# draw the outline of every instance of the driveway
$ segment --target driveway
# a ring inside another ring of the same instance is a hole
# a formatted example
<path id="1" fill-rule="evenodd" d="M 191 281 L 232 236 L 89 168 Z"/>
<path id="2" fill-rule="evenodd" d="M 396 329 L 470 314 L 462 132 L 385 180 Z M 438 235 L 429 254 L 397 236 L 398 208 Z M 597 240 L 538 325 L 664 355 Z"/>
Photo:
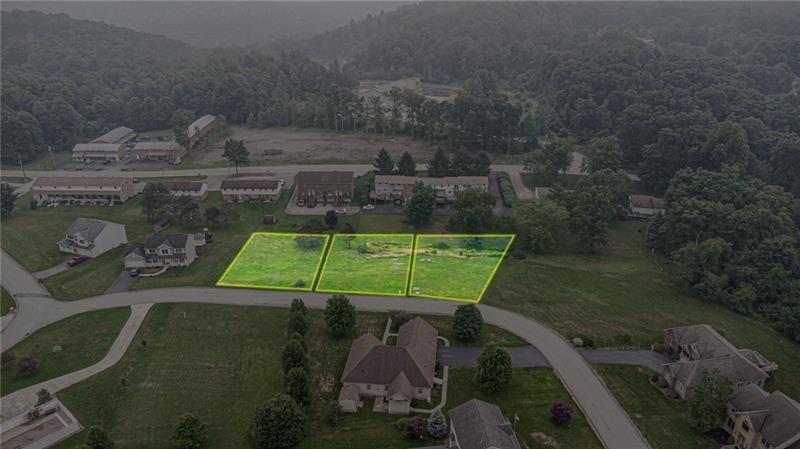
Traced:
<path id="1" fill-rule="evenodd" d="M 50 277 L 65 271 L 69 270 L 71 267 L 67 265 L 67 261 L 66 261 L 54 266 L 38 272 L 34 273 L 34 277 L 38 280 L 42 280 Z"/>
<path id="2" fill-rule="evenodd" d="M 453 367 L 472 368 L 476 367 L 478 358 L 483 349 L 479 347 L 444 347 L 440 346 L 437 350 L 437 361 L 441 364 Z M 513 367 L 550 367 L 550 364 L 541 352 L 533 346 L 524 346 L 507 348 L 511 356 Z"/>
<path id="3" fill-rule="evenodd" d="M 629 365 L 635 365 L 647 368 L 657 373 L 661 373 L 664 364 L 673 362 L 674 361 L 665 355 L 648 350 L 607 350 L 600 349 L 596 350 L 582 350 L 578 352 L 591 364 L 606 364 Z"/>
<path id="4" fill-rule="evenodd" d="M 105 294 L 115 293 L 129 291 L 134 282 L 136 277 L 131 276 L 127 270 L 123 269 L 115 280 L 109 288 L 105 292 Z"/>

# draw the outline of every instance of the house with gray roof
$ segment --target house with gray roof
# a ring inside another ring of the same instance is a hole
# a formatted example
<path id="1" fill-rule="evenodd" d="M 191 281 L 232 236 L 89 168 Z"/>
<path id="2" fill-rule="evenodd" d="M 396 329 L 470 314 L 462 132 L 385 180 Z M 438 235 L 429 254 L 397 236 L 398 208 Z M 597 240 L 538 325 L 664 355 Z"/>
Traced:
<path id="1" fill-rule="evenodd" d="M 196 247 L 201 245 L 195 235 L 191 234 L 154 234 L 149 236 L 143 244 L 136 244 L 128 245 L 123 256 L 123 263 L 126 269 L 145 268 L 180 267 L 188 266 L 196 260 L 198 256 Z"/>
<path id="2" fill-rule="evenodd" d="M 476 399 L 472 399 L 450 410 L 449 415 L 451 421 L 449 437 L 447 447 L 455 449 L 521 449 L 521 445 L 513 429 L 513 425 L 502 413 L 499 406 Z"/>
<path id="3" fill-rule="evenodd" d="M 193 122 L 189 125 L 186 132 L 188 139 L 188 149 L 192 148 L 198 142 L 215 128 L 217 120 L 217 117 L 213 115 L 204 115 Z"/>
<path id="4" fill-rule="evenodd" d="M 92 141 L 92 143 L 111 144 L 124 144 L 131 140 L 135 137 L 135 133 L 133 129 L 126 127 L 118 127 L 111 130 Z"/>
<path id="5" fill-rule="evenodd" d="M 715 370 L 730 380 L 736 389 L 752 384 L 762 387 L 772 371 L 777 370 L 777 364 L 768 360 L 757 351 L 748 349 L 738 349 L 709 325 L 701 324 L 665 329 L 664 343 L 677 357 L 676 362 L 664 365 L 662 374 L 669 387 L 682 399 L 690 398 L 694 389 L 702 380 L 703 372 Z"/>
<path id="6" fill-rule="evenodd" d="M 58 246 L 61 251 L 73 254 L 91 257 L 94 258 L 112 249 L 127 243 L 127 237 L 124 225 L 101 220 L 84 218 L 77 218 L 67 230 L 64 235 L 64 238 L 58 242 Z"/>
<path id="7" fill-rule="evenodd" d="M 768 393 L 756 385 L 749 385 L 740 389 L 728 398 L 726 410 L 726 420 L 722 427 L 726 431 L 731 435 L 734 444 L 722 448 L 739 449 L 800 449 L 800 403 L 778 391 Z"/>
<path id="8" fill-rule="evenodd" d="M 376 408 L 385 410 L 389 413 L 404 414 L 409 413 L 412 399 L 430 401 L 433 387 L 438 333 L 436 329 L 421 318 L 414 318 L 399 328 L 396 345 L 392 346 L 385 344 L 371 334 L 365 334 L 357 338 L 352 344 L 342 377 L 342 387 L 339 397 L 339 402 L 344 411 L 356 412 L 362 397 L 374 398 L 380 402 Z"/>

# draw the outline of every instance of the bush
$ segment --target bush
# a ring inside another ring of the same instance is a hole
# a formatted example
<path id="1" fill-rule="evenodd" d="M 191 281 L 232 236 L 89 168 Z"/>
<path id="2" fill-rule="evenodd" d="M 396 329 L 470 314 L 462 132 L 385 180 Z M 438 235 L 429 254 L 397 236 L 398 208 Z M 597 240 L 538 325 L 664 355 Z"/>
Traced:
<path id="1" fill-rule="evenodd" d="M 297 333 L 301 335 L 305 335 L 307 331 L 307 324 L 305 320 L 305 316 L 300 312 L 292 311 L 289 315 L 287 322 L 287 334 L 290 335 Z"/>
<path id="2" fill-rule="evenodd" d="M 346 296 L 337 294 L 329 298 L 327 302 L 324 314 L 327 327 L 330 334 L 337 337 L 347 335 L 355 325 L 356 320 L 355 315 L 355 308 Z"/>
<path id="3" fill-rule="evenodd" d="M 388 313 L 390 318 L 392 322 L 392 326 L 398 328 L 404 324 L 412 319 L 412 315 L 407 312 L 402 310 L 390 310 Z"/>
<path id="4" fill-rule="evenodd" d="M 407 418 L 400 418 L 395 422 L 395 426 L 397 430 L 402 432 L 406 425 L 409 419 Z"/>
<path id="5" fill-rule="evenodd" d="M 440 409 L 435 409 L 428 421 L 427 431 L 430 436 L 435 439 L 442 439 L 446 437 L 448 433 L 447 428 L 447 423 L 445 418 Z"/>
<path id="6" fill-rule="evenodd" d="M 37 401 L 36 405 L 38 406 L 43 404 L 52 400 L 52 395 L 48 390 L 44 389 L 40 389 L 37 393 Z"/>
<path id="7" fill-rule="evenodd" d="M 305 341 L 304 336 L 296 332 L 290 334 L 287 340 L 287 342 L 291 341 L 295 341 L 299 343 L 303 348 L 303 349 L 307 351 L 307 347 Z"/>
<path id="8" fill-rule="evenodd" d="M 458 340 L 465 341 L 471 341 L 475 340 L 480 336 L 483 323 L 483 318 L 478 308 L 471 304 L 458 306 L 454 315 L 453 328 L 454 335 Z"/>
<path id="9" fill-rule="evenodd" d="M 37 207 L 37 202 L 35 200 L 31 200 L 29 204 L 31 210 L 35 210 Z"/>
<path id="10" fill-rule="evenodd" d="M 498 182 L 500 189 L 501 198 L 505 206 L 513 208 L 519 204 L 519 200 L 513 188 L 512 182 L 508 174 L 502 171 L 498 176 Z"/>
<path id="11" fill-rule="evenodd" d="M 425 428 L 423 417 L 417 416 L 412 418 L 407 421 L 402 433 L 405 438 L 409 440 L 414 440 L 421 439 Z"/>
<path id="12" fill-rule="evenodd" d="M 297 404 L 303 405 L 307 402 L 309 395 L 309 382 L 307 374 L 303 368 L 296 367 L 289 370 L 286 376 L 286 388 L 287 392 Z"/>
<path id="13" fill-rule="evenodd" d="M 558 426 L 562 426 L 570 423 L 573 417 L 573 409 L 568 405 L 562 402 L 556 402 L 552 404 L 550 409 L 551 421 Z"/>
<path id="14" fill-rule="evenodd" d="M 332 400 L 327 403 L 325 410 L 325 420 L 328 424 L 332 425 L 336 425 L 340 419 L 342 414 L 341 406 L 338 401 Z"/>
<path id="15" fill-rule="evenodd" d="M 253 429 L 253 446 L 257 449 L 287 448 L 298 444 L 303 438 L 305 434 L 305 416 L 295 401 L 289 396 L 284 394 L 276 396 L 259 407 L 256 411 L 255 421 Z"/>
<path id="16" fill-rule="evenodd" d="M 17 373 L 18 377 L 27 378 L 33 376 L 39 372 L 40 366 L 38 361 L 32 357 L 28 356 L 24 356 L 17 360 Z"/>
<path id="17" fill-rule="evenodd" d="M 297 298 L 296 298 L 292 300 L 290 308 L 290 312 L 299 313 L 303 315 L 307 315 L 307 309 L 304 303 L 301 299 Z"/>
<path id="18" fill-rule="evenodd" d="M 179 417 L 178 424 L 172 438 L 178 449 L 200 449 L 205 446 L 207 439 L 207 432 L 206 425 L 196 416 L 190 413 L 186 413 Z"/>
<path id="19" fill-rule="evenodd" d="M 90 449 L 113 449 L 114 445 L 113 441 L 109 438 L 106 432 L 100 427 L 95 425 L 90 427 L 88 431 L 87 438 L 87 444 Z"/>
<path id="20" fill-rule="evenodd" d="M 307 368 L 308 358 L 306 351 L 303 345 L 296 340 L 289 340 L 283 349 L 281 361 L 283 371 L 286 375 L 293 368 L 300 368 L 305 370 Z"/>
<path id="21" fill-rule="evenodd" d="M 506 349 L 501 347 L 494 343 L 488 343 L 478 358 L 478 369 L 476 373 L 476 380 L 482 393 L 494 393 L 501 390 L 507 386 L 511 381 L 513 373 L 510 353 Z"/>

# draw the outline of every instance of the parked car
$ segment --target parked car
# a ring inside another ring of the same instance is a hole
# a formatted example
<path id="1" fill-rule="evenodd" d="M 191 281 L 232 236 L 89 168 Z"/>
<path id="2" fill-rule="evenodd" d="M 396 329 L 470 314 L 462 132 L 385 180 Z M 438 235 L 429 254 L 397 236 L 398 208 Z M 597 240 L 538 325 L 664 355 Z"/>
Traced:
<path id="1" fill-rule="evenodd" d="M 130 270 L 129 273 L 131 277 L 137 277 L 140 275 L 140 271 L 138 268 L 134 268 Z"/>
<path id="2" fill-rule="evenodd" d="M 371 204 L 367 204 L 361 207 L 363 208 L 361 209 L 366 210 L 374 210 L 375 208 L 375 206 Z"/>
<path id="3" fill-rule="evenodd" d="M 345 208 L 338 208 L 334 211 L 338 214 L 347 214 L 348 212 L 349 211 Z"/>
<path id="4" fill-rule="evenodd" d="M 90 257 L 81 255 L 77 256 L 73 256 L 67 263 L 68 266 L 73 267 L 78 265 L 90 259 Z"/>

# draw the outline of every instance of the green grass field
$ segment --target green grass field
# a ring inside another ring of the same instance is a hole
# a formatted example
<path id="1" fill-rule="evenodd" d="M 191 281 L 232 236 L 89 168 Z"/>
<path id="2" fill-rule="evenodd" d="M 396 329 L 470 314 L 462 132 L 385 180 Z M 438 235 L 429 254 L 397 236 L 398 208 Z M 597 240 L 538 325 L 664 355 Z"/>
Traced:
<path id="1" fill-rule="evenodd" d="M 472 302 L 479 302 L 485 290 L 491 282 L 493 275 L 503 260 L 503 256 L 513 240 L 513 236 L 467 236 L 417 235 L 415 254 L 412 272 L 410 296 L 416 296 Z"/>
<path id="2" fill-rule="evenodd" d="M 0 394 L 5 395 L 25 387 L 51 379 L 91 365 L 101 360 L 105 355 L 130 314 L 130 309 L 126 307 L 89 312 L 65 319 L 40 329 L 7 351 L 18 359 L 25 356 L 31 356 L 40 363 L 39 372 L 30 377 L 19 377 L 16 372 L 16 363 L 9 364 L 1 370 Z"/>
<path id="3" fill-rule="evenodd" d="M 222 276 L 216 285 L 225 286 L 310 291 L 316 278 L 328 239 L 327 235 L 278 233 L 254 233 Z M 302 247 L 302 242 L 306 242 L 310 246 Z"/>
<path id="4" fill-rule="evenodd" d="M 3 287 L 0 291 L 0 316 L 5 315 L 9 312 L 11 308 L 16 306 L 13 298 L 10 293 L 8 293 Z"/>
<path id="5" fill-rule="evenodd" d="M 413 234 L 390 235 L 372 234 L 336 234 L 333 239 L 320 276 L 317 291 L 391 295 L 405 295 L 411 260 L 413 241 Z"/>

